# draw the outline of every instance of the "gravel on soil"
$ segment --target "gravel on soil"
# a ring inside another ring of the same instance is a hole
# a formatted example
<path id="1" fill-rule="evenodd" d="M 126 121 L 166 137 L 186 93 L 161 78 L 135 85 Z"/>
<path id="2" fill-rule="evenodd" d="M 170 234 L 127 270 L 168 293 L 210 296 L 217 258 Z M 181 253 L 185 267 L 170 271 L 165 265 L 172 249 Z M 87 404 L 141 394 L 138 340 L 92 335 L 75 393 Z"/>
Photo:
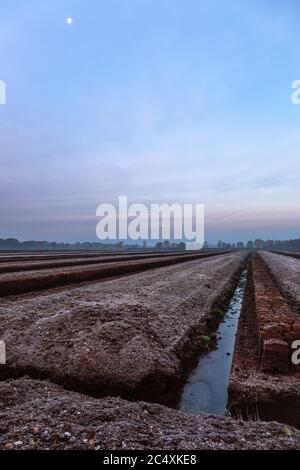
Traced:
<path id="1" fill-rule="evenodd" d="M 202 415 L 194 416 L 158 405 L 141 402 L 131 402 L 118 398 L 97 399 L 66 390 L 52 383 L 22 378 L 22 379 L 0 382 L 0 449 L 9 450 L 68 450 L 72 449 L 111 450 L 156 449 L 169 450 L 230 450 L 245 449 L 265 450 L 269 449 L 278 450 L 300 449 L 300 431 L 277 423 L 251 422 L 236 421 L 230 418 Z"/>

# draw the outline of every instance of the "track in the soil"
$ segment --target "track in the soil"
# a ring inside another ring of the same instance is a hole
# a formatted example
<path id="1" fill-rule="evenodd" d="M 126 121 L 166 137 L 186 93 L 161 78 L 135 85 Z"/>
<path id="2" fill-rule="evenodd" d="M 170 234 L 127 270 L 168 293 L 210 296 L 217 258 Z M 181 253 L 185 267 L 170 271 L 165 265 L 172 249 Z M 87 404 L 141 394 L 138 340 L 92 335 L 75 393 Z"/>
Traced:
<path id="1" fill-rule="evenodd" d="M 142 400 L 158 402 L 159 399 L 170 406 L 175 406 L 181 389 L 184 378 L 185 367 L 190 372 L 190 364 L 191 360 L 198 352 L 199 343 L 198 342 L 198 330 L 201 326 L 201 332 L 203 325 L 201 321 L 198 326 L 197 323 L 186 330 L 182 346 L 179 341 L 178 346 L 183 350 L 178 354 L 184 356 L 180 359 L 185 360 L 184 354 L 188 355 L 186 362 L 184 362 L 182 368 L 177 375 L 165 377 L 163 372 L 158 366 L 158 372 L 153 377 L 150 370 L 150 377 L 146 376 L 147 383 L 142 382 L 132 391 L 125 382 L 120 384 L 118 382 L 106 383 L 106 379 L 92 380 L 88 384 L 88 380 L 80 381 L 80 375 L 75 377 L 67 374 L 50 374 L 46 367 L 44 370 L 35 367 L 30 364 L 26 367 L 18 364 L 15 366 L 7 367 L 1 376 L 3 380 L 14 377 L 20 377 L 26 374 L 32 378 L 53 380 L 67 388 L 84 393 L 99 397 L 110 395 L 120 395 L 125 398 L 135 400 L 141 398 Z M 211 261 L 212 268 L 211 268 L 217 279 L 216 287 L 219 287 L 218 278 L 220 274 L 218 266 L 222 268 L 226 274 L 223 288 L 218 289 L 218 294 L 213 295 L 211 301 L 217 308 L 220 313 L 222 305 L 226 305 L 235 286 L 242 268 L 243 258 L 238 256 L 236 261 L 234 255 L 227 257 L 227 252 L 225 256 L 220 256 L 220 260 Z M 201 268 L 201 264 L 195 263 L 191 264 L 185 263 L 183 270 L 194 273 L 198 266 L 201 269 L 205 269 L 206 264 Z M 171 271 L 172 275 L 181 277 L 181 267 Z M 215 316 L 208 314 L 205 318 L 205 322 L 215 321 Z M 193 286 L 192 292 L 199 283 L 197 274 L 196 279 L 194 275 Z M 185 291 L 189 289 L 190 281 L 188 277 Z M 9 308 L 14 310 L 14 303 L 9 301 Z M 158 270 L 154 275 L 154 278 L 161 276 Z M 194 306 L 193 295 L 190 304 L 192 309 Z M 27 312 L 25 305 L 24 317 L 25 323 Z M 57 336 L 54 336 L 54 341 L 58 343 Z M 188 304 L 191 297 L 187 294 Z M 15 326 L 14 320 L 12 323 L 12 330 Z M 164 380 L 168 381 L 166 387 L 164 385 Z M 83 321 L 79 326 L 84 328 Z M 173 293 L 169 293 L 173 301 Z M 32 343 L 34 343 L 35 333 L 32 339 Z M 112 287 L 112 297 L 115 290 Z M 48 330 L 46 327 L 45 331 L 46 337 Z M 113 389 L 114 386 L 118 386 L 118 389 Z M 166 290 L 168 294 L 168 287 L 166 284 Z M 208 259 L 208 266 L 211 264 Z M 235 271 L 232 271 L 232 264 Z M 38 331 L 38 337 L 41 337 L 40 334 Z M 98 369 L 98 362 L 97 364 L 96 373 Z M 121 321 L 126 323 L 126 319 Z M 157 390 L 155 389 L 157 381 Z M 220 321 L 219 315 L 217 320 Z M 5 314 L 5 306 L 3 310 Z M 87 320 L 89 312 L 87 312 Z M 164 278 L 163 273 L 161 278 Z M 63 323 L 61 328 L 64 328 Z M 206 292 L 207 286 L 204 290 Z M 195 319 L 196 322 L 200 320 Z M 21 326 L 23 319 L 21 319 Z M 185 305 L 183 301 L 182 305 Z M 104 319 L 104 322 L 108 320 Z M 177 394 L 177 389 L 179 390 Z M 127 296 L 127 287 L 126 294 Z M 200 301 L 201 303 L 201 294 Z"/>
<path id="2" fill-rule="evenodd" d="M 300 379 L 299 366 L 294 365 L 291 358 L 293 352 L 292 345 L 293 341 L 300 338 L 300 324 L 299 317 L 293 311 L 288 299 L 284 297 L 264 260 L 255 252 L 251 258 L 248 280 L 239 324 L 229 389 L 229 408 L 233 415 L 239 418 L 250 419 L 272 420 L 290 424 L 300 428 Z"/>
<path id="3" fill-rule="evenodd" d="M 68 257 L 57 260 L 58 259 L 49 259 L 36 261 L 35 259 L 30 259 L 20 262 L 0 263 L 0 274 L 24 272 L 27 271 L 36 271 L 59 268 L 64 268 L 80 266 L 85 266 L 108 263 L 139 260 L 146 259 L 161 258 L 173 256 L 186 256 L 187 252 L 179 253 L 174 252 L 168 253 L 161 253 L 158 252 L 154 253 L 141 253 L 105 255 L 87 257 L 83 256 L 79 258 Z"/>
<path id="4" fill-rule="evenodd" d="M 228 311 L 217 332 L 222 334 L 214 350 L 201 357 L 197 366 L 191 375 L 183 391 L 179 405 L 180 409 L 194 413 L 225 414 L 227 405 L 233 416 L 249 420 L 255 419 L 276 420 L 300 427 L 300 374 L 299 367 L 292 364 L 291 357 L 293 340 L 300 339 L 300 320 L 290 307 L 288 299 L 284 298 L 269 268 L 257 253 L 253 253 L 250 258 L 248 273 L 243 275 L 230 304 Z M 235 336 L 238 324 L 238 334 Z"/>
<path id="5" fill-rule="evenodd" d="M 294 258 L 296 259 L 300 259 L 300 252 L 296 252 L 282 251 L 270 251 L 273 253 Z"/>
<path id="6" fill-rule="evenodd" d="M 169 251 L 159 250 L 152 251 L 150 250 L 145 251 L 143 250 L 137 250 L 125 251 L 119 250 L 113 251 L 105 250 L 107 251 L 96 250 L 94 251 L 80 251 L 36 252 L 32 252 L 26 251 L 9 253 L 11 252 L 0 252 L 0 263 L 15 262 L 33 261 L 34 260 L 38 261 L 57 260 L 63 260 L 81 258 L 93 258 L 101 256 L 102 257 L 110 257 L 130 255 L 157 254 L 176 254 L 174 253 L 180 254 L 185 252 L 168 250 Z"/>
<path id="7" fill-rule="evenodd" d="M 130 261 L 126 260 L 120 261 L 105 262 L 90 266 L 80 266 L 60 268 L 52 268 L 47 270 L 0 274 L 0 297 L 4 297 L 23 294 L 31 292 L 71 285 L 100 280 L 115 278 L 144 271 L 199 259 L 199 260 L 229 253 L 227 252 L 220 252 L 198 253 L 193 254 L 161 256 L 148 258 L 143 258 Z"/>
<path id="8" fill-rule="evenodd" d="M 268 420 L 276 420 L 296 426 L 300 426 L 300 390 L 298 384 L 299 394 L 294 394 L 292 405 L 284 389 L 296 378 L 300 378 L 299 371 L 294 369 L 289 362 L 286 372 L 283 370 L 281 357 L 278 350 L 273 350 L 274 368 L 268 357 L 268 350 L 263 348 L 263 337 L 259 337 L 261 331 L 265 331 L 270 322 L 280 324 L 290 322 L 289 330 L 293 331 L 294 314 L 289 308 L 288 300 L 283 297 L 264 262 L 258 254 L 252 254 L 248 274 L 248 280 L 244 291 L 245 275 L 241 279 L 240 283 L 232 299 L 228 312 L 218 331 L 222 334 L 216 350 L 201 358 L 183 393 L 181 408 L 194 413 L 203 412 L 223 414 L 227 403 L 228 381 L 233 349 L 234 353 L 229 389 L 229 405 L 232 412 L 238 411 L 238 416 L 252 419 L 254 415 L 250 410 L 256 410 L 259 417 Z M 150 269 L 188 261 L 194 259 L 202 259 L 213 256 L 219 256 L 225 253 L 216 252 L 203 254 L 183 256 L 176 255 L 122 262 L 116 261 L 107 265 L 107 272 L 103 271 L 104 263 L 97 269 L 85 283 L 100 282 Z M 246 387 L 241 391 L 234 385 L 252 374 L 254 379 L 253 383 L 249 383 L 249 395 Z M 70 279 L 62 285 L 70 287 L 83 284 L 82 279 Z M 39 286 L 23 291 L 25 295 L 34 295 L 32 291 L 43 287 Z M 266 386 L 260 396 L 260 381 L 263 373 L 263 381 Z M 57 289 L 61 285 L 57 281 L 51 286 Z M 235 331 L 238 323 L 238 336 L 235 342 Z M 271 388 L 277 382 L 284 387 Z M 283 335 L 282 341 L 288 341 L 288 337 Z M 270 398 L 265 394 L 270 388 Z M 45 287 L 49 293 L 51 284 Z M 278 340 L 277 336 L 267 338 Z M 242 314 L 238 322 L 240 310 Z M 264 354 L 268 359 L 264 362 Z M 244 300 L 241 308 L 243 293 Z M 234 370 L 238 370 L 236 377 Z M 203 407 L 207 401 L 207 408 Z M 254 390 L 257 382 L 258 388 Z"/>

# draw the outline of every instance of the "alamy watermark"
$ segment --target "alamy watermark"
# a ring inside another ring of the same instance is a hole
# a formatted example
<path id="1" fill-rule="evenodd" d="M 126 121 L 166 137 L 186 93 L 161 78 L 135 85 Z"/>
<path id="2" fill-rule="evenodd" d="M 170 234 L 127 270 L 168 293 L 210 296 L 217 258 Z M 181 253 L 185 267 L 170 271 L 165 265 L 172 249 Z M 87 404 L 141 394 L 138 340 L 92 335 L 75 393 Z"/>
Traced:
<path id="1" fill-rule="evenodd" d="M 6 346 L 4 341 L 0 341 L 0 365 L 5 365 L 6 363 Z"/>
<path id="2" fill-rule="evenodd" d="M 294 340 L 292 344 L 292 349 L 295 350 L 292 355 L 292 358 L 291 358 L 293 365 L 299 365 L 300 363 L 300 340 Z"/>
<path id="3" fill-rule="evenodd" d="M 0 105 L 5 105 L 6 103 L 6 83 L 4 81 L 0 80 Z"/>
<path id="4" fill-rule="evenodd" d="M 117 205 L 107 203 L 103 203 L 98 206 L 96 213 L 97 217 L 101 217 L 96 229 L 97 237 L 101 240 L 130 240 L 134 241 L 141 240 L 145 241 L 164 240 L 168 240 L 185 241 L 186 250 L 197 250 L 202 249 L 204 242 L 204 204 L 181 204 L 177 203 L 169 204 L 165 203 L 148 205 L 141 203 L 135 203 L 128 205 L 128 200 L 127 196 L 119 196 Z"/>
<path id="5" fill-rule="evenodd" d="M 292 88 L 294 91 L 291 98 L 294 105 L 299 105 L 300 103 L 300 80 L 294 80 L 292 84 Z"/>

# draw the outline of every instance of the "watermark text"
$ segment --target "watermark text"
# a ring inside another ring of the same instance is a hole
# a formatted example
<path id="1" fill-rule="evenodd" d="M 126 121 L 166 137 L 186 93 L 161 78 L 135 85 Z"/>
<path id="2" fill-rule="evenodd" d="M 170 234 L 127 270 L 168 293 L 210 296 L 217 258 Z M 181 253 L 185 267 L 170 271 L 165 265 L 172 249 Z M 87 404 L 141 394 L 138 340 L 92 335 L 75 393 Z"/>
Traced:
<path id="1" fill-rule="evenodd" d="M 0 365 L 5 365 L 6 363 L 6 346 L 4 341 L 0 341 Z"/>
<path id="2" fill-rule="evenodd" d="M 295 340 L 292 344 L 292 349 L 295 350 L 292 355 L 292 363 L 295 365 L 299 365 L 300 363 L 300 340 Z"/>
<path id="3" fill-rule="evenodd" d="M 164 203 L 160 204 L 151 204 L 148 206 L 142 203 L 136 203 L 129 205 L 127 196 L 119 196 L 117 205 L 105 203 L 99 205 L 96 212 L 96 216 L 100 218 L 96 229 L 97 237 L 101 240 L 154 240 L 185 240 L 185 245 L 187 250 L 197 250 L 202 249 L 204 242 L 204 204 L 181 204 L 177 203 L 169 204 Z"/>
<path id="4" fill-rule="evenodd" d="M 295 105 L 299 105 L 300 103 L 300 80 L 294 80 L 292 84 L 292 89 L 295 90 L 292 94 L 291 100 L 292 98 L 292 103 Z"/>
<path id="5" fill-rule="evenodd" d="M 4 81 L 0 80 L 0 105 L 5 105 L 6 103 L 6 85 Z"/>

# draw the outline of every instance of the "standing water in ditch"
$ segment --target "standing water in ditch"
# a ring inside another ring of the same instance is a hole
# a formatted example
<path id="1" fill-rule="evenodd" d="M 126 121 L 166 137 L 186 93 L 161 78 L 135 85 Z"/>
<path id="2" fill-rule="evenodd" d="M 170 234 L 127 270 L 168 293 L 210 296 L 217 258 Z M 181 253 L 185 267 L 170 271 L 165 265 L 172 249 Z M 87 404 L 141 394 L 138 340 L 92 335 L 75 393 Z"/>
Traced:
<path id="1" fill-rule="evenodd" d="M 180 409 L 194 414 L 203 413 L 221 415 L 225 414 L 228 398 L 228 389 L 229 379 L 234 349 L 238 323 L 242 305 L 244 291 L 247 277 L 247 269 L 242 274 L 239 284 L 234 293 L 227 311 L 218 329 L 217 335 L 218 339 L 216 349 L 201 357 L 196 368 L 192 373 L 183 391 L 179 406 Z"/>

